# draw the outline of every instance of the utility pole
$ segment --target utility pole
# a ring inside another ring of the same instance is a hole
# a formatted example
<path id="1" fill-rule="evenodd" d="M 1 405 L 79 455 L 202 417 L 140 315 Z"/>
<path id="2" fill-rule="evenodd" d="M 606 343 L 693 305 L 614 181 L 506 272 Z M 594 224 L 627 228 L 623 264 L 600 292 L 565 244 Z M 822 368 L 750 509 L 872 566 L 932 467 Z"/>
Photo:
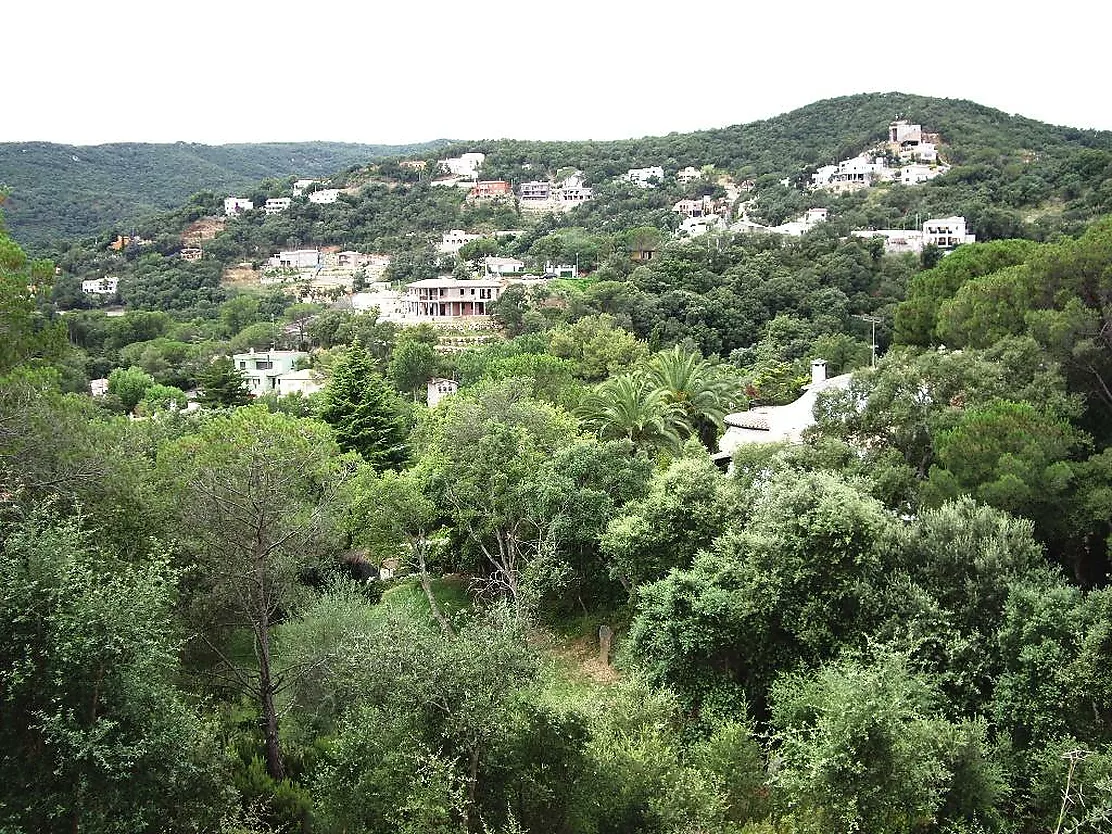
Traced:
<path id="1" fill-rule="evenodd" d="M 876 330 L 876 325 L 883 321 L 881 318 L 873 316 L 861 314 L 855 314 L 853 317 L 864 321 L 871 324 L 871 366 L 875 368 L 877 355 Z"/>

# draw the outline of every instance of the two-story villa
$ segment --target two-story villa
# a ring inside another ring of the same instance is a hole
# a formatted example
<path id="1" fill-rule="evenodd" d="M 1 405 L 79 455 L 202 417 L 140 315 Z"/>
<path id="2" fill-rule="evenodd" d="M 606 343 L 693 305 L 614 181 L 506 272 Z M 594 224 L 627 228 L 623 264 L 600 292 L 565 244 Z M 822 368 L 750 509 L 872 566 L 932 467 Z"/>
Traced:
<path id="1" fill-rule="evenodd" d="M 419 320 L 430 321 L 489 315 L 491 305 L 499 298 L 504 288 L 504 281 L 497 279 L 461 280 L 448 277 L 416 281 L 406 286 L 403 302 L 406 316 Z"/>
<path id="2" fill-rule="evenodd" d="M 246 353 L 234 354 L 232 358 L 236 368 L 244 374 L 246 390 L 253 395 L 258 396 L 279 389 L 279 377 L 291 373 L 298 362 L 309 358 L 307 353 L 300 351 L 274 350 L 257 352 L 253 349 Z"/>

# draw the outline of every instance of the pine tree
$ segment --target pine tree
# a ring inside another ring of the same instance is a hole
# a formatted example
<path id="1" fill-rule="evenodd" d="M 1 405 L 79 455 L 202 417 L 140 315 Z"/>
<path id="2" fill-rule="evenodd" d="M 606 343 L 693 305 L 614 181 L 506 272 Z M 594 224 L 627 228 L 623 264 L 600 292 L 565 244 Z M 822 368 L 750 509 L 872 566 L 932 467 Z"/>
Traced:
<path id="1" fill-rule="evenodd" d="M 245 386 L 244 375 L 236 368 L 232 359 L 228 357 L 217 357 L 199 374 L 198 383 L 201 390 L 199 401 L 202 405 L 213 407 L 246 405 L 251 400 Z"/>
<path id="2" fill-rule="evenodd" d="M 345 354 L 336 364 L 326 390 L 321 417 L 333 427 L 338 443 L 344 450 L 357 452 L 378 471 L 400 468 L 407 459 L 406 434 L 398 397 L 375 370 L 369 355 L 357 338 Z"/>

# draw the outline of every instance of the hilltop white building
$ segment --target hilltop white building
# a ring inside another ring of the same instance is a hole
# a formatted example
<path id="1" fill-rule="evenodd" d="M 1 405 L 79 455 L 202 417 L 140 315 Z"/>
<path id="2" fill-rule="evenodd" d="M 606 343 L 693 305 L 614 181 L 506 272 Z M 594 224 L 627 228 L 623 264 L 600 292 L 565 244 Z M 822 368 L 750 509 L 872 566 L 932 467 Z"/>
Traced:
<path id="1" fill-rule="evenodd" d="M 273 215 L 281 213 L 289 209 L 292 201 L 291 198 L 286 197 L 284 198 L 271 198 L 267 199 L 264 206 L 264 210 L 267 215 Z"/>

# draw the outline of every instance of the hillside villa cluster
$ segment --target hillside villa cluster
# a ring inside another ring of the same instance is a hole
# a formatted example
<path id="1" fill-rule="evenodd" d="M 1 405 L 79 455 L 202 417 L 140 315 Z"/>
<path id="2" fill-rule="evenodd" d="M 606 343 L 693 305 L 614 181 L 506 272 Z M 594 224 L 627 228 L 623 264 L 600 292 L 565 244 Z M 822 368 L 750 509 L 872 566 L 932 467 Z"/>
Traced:
<path id="1" fill-rule="evenodd" d="M 513 283 L 535 284 L 550 278 L 578 278 L 578 264 L 546 262 L 538 275 L 529 273 L 524 260 L 489 255 L 476 262 L 482 275 L 469 281 L 443 277 L 415 281 L 398 290 L 384 281 L 391 256 L 325 247 L 279 251 L 268 259 L 262 271 L 261 284 L 293 284 L 301 300 L 336 303 L 362 312 L 377 309 L 381 318 L 403 324 L 483 322 L 506 287 Z M 811 177 L 811 190 L 841 193 L 892 181 L 912 185 L 928 181 L 950 169 L 939 157 L 941 138 L 904 119 L 890 123 L 887 140 L 850 159 L 819 168 Z M 467 188 L 467 202 L 514 201 L 523 214 L 567 212 L 596 197 L 579 170 L 567 168 L 548 179 L 531 179 L 514 186 L 508 181 L 479 179 L 487 156 L 479 151 L 439 160 L 433 186 Z M 754 202 L 746 196 L 755 188 L 753 181 L 735 182 L 727 176 L 716 181 L 725 191 L 724 199 L 707 196 L 678 200 L 671 209 L 682 218 L 673 236 L 681 240 L 718 232 L 799 237 L 828 220 L 828 209 L 817 206 L 778 226 L 765 226 L 750 219 L 746 211 Z M 918 229 L 852 230 L 853 237 L 882 239 L 886 252 L 918 254 L 928 245 L 947 251 L 974 240 L 962 216 L 927 219 Z M 300 179 L 293 183 L 289 196 L 270 198 L 259 208 L 270 216 L 288 211 L 297 197 L 322 206 L 337 202 L 341 190 L 315 179 Z M 202 242 L 223 228 L 224 219 L 257 210 L 252 199 L 229 195 L 224 201 L 225 218 L 210 218 L 211 229 L 190 230 L 180 257 L 188 261 L 203 258 Z M 470 242 L 521 234 L 521 230 L 511 229 L 481 235 L 461 229 L 444 230 L 435 251 L 442 257 L 455 257 Z M 622 179 L 639 189 L 652 189 L 664 184 L 668 175 L 661 165 L 629 169 Z M 118 278 L 109 276 L 81 282 L 85 294 L 111 297 L 118 292 Z M 688 184 L 704 178 L 713 170 L 688 165 L 671 175 L 677 183 Z M 400 166 L 423 172 L 429 165 L 422 160 L 403 160 Z M 634 261 L 650 260 L 656 251 L 631 252 Z"/>

